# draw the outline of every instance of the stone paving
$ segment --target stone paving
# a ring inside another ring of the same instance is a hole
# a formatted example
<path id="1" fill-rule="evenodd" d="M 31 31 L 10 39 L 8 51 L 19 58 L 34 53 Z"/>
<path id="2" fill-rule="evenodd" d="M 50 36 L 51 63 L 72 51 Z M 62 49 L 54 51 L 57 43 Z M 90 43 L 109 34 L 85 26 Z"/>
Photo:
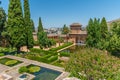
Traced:
<path id="1" fill-rule="evenodd" d="M 5 73 L 13 77 L 13 80 L 17 80 L 15 79 L 18 78 L 20 75 L 18 72 L 19 67 L 24 66 L 26 66 L 32 64 L 47 68 L 61 72 L 63 73 L 54 80 L 61 80 L 69 76 L 69 73 L 64 71 L 64 68 L 59 67 L 48 64 L 47 64 L 40 62 L 35 61 L 27 59 L 14 56 L 8 55 L 6 56 L 0 57 L 3 58 L 5 57 L 18 60 L 24 62 L 22 63 L 12 67 L 8 67 L 4 65 L 1 65 L 0 63 L 0 73 Z M 33 77 L 27 80 L 31 80 L 34 76 L 30 76 Z"/>
<path id="2" fill-rule="evenodd" d="M 0 64 L 0 73 L 8 69 L 9 69 L 9 67 L 4 65 Z"/>

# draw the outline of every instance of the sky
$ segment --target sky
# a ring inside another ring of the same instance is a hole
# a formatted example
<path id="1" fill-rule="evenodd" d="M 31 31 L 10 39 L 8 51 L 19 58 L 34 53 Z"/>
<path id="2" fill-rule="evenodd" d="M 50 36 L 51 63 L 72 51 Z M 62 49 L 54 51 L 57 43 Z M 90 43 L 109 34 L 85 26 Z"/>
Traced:
<path id="1" fill-rule="evenodd" d="M 30 5 L 31 17 L 33 20 L 36 28 L 38 25 L 38 21 L 39 17 L 41 17 L 44 28 L 59 27 L 63 27 L 64 23 L 65 24 L 68 26 L 73 23 L 79 23 L 85 26 L 87 25 L 90 18 L 100 18 L 105 17 L 107 21 L 109 21 L 120 18 L 120 0 L 29 0 Z M 9 0 L 0 0 L 2 1 L 2 5 L 1 3 L 0 7 L 3 7 L 6 13 L 8 13 L 8 10 Z M 23 0 L 21 0 L 22 4 L 23 7 Z"/>

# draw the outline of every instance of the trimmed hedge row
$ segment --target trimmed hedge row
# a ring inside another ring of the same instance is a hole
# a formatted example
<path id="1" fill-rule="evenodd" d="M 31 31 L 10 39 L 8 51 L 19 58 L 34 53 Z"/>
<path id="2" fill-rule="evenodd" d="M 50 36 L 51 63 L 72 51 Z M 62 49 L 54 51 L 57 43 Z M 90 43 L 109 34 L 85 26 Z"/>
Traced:
<path id="1" fill-rule="evenodd" d="M 0 53 L 0 57 L 5 55 L 4 54 L 4 53 Z"/>
<path id="2" fill-rule="evenodd" d="M 44 54 L 48 55 L 49 54 L 56 54 L 56 52 L 50 51 L 46 51 L 41 49 L 31 48 L 30 51 L 34 53 Z"/>
<path id="3" fill-rule="evenodd" d="M 71 53 L 65 52 L 60 52 L 60 56 L 62 56 L 69 57 Z"/>
<path id="4" fill-rule="evenodd" d="M 6 48 L 0 47 L 0 52 L 12 52 L 17 50 L 14 48 Z"/>
<path id="5" fill-rule="evenodd" d="M 54 48 L 52 48 L 48 51 L 57 51 L 68 46 L 72 45 L 74 43 L 69 42 L 67 43 L 66 43 L 61 46 Z"/>
<path id="6" fill-rule="evenodd" d="M 49 59 L 48 57 L 48 62 L 52 62 L 58 59 L 58 58 L 57 54 L 56 56 L 51 56 Z"/>

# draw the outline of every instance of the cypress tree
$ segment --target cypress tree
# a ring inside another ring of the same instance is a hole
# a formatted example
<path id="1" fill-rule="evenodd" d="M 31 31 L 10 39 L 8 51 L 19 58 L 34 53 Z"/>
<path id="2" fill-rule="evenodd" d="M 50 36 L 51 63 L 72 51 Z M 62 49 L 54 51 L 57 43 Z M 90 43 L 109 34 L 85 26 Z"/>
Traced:
<path id="1" fill-rule="evenodd" d="M 108 31 L 107 23 L 105 17 L 103 17 L 100 25 L 101 34 L 101 38 L 104 39 L 107 37 Z"/>
<path id="2" fill-rule="evenodd" d="M 31 18 L 31 22 L 32 32 L 35 32 L 35 28 L 33 20 Z"/>
<path id="3" fill-rule="evenodd" d="M 66 23 L 63 27 L 62 32 L 62 34 L 68 34 L 69 33 L 69 29 L 66 25 Z"/>
<path id="4" fill-rule="evenodd" d="M 4 41 L 5 43 L 5 39 L 2 35 L 2 34 L 5 29 L 6 16 L 5 10 L 1 7 L 0 8 L 0 46 L 4 46 L 5 45 Z M 0 4 L 1 4 L 1 3 L 0 2 Z"/>
<path id="5" fill-rule="evenodd" d="M 95 17 L 94 22 L 94 38 L 95 36 L 94 42 L 96 48 L 97 43 L 99 42 L 101 37 L 100 28 L 100 19 L 96 19 Z"/>
<path id="6" fill-rule="evenodd" d="M 94 37 L 93 31 L 94 33 L 93 22 L 93 21 L 90 17 L 89 23 L 88 21 L 87 32 L 88 35 L 86 41 L 87 46 L 89 46 L 93 47 L 93 39 L 94 41 L 93 37 L 94 39 L 93 35 Z"/>
<path id="7" fill-rule="evenodd" d="M 31 21 L 30 14 L 29 1 L 28 0 L 24 0 L 24 18 L 26 29 L 26 42 L 27 48 L 32 48 L 33 46 L 33 42 L 34 44 L 33 39 L 32 31 L 32 27 L 31 23 L 32 25 Z"/>
<path id="8" fill-rule="evenodd" d="M 12 47 L 16 47 L 19 52 L 20 48 L 20 47 L 24 45 L 25 39 L 25 34 L 24 33 L 25 29 L 24 25 L 24 21 L 22 13 L 22 9 L 20 0 L 10 0 L 8 12 L 8 22 L 7 23 L 5 35 L 6 35 L 8 40 Z"/>
<path id="9" fill-rule="evenodd" d="M 38 28 L 38 32 L 43 32 L 44 31 L 43 28 L 42 22 L 40 16 L 39 19 L 39 23 Z"/>
<path id="10" fill-rule="evenodd" d="M 2 32 L 3 32 L 5 24 L 6 18 L 6 14 L 2 7 L 0 7 L 0 37 Z"/>
<path id="11" fill-rule="evenodd" d="M 86 42 L 88 46 L 93 47 L 97 47 L 98 42 L 99 44 L 100 38 L 100 25 L 99 21 L 101 20 L 94 18 L 94 22 L 91 18 L 89 21 L 87 28 L 87 32 L 88 34 Z"/>

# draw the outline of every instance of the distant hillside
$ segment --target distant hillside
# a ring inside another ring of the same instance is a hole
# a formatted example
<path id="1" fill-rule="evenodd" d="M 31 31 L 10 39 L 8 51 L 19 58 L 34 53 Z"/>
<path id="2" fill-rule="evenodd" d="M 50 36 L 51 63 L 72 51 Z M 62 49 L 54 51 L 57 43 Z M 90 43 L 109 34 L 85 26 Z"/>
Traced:
<path id="1" fill-rule="evenodd" d="M 112 26 L 114 22 L 119 23 L 120 23 L 120 18 L 118 19 L 107 22 L 108 26 L 111 27 L 112 27 Z"/>

